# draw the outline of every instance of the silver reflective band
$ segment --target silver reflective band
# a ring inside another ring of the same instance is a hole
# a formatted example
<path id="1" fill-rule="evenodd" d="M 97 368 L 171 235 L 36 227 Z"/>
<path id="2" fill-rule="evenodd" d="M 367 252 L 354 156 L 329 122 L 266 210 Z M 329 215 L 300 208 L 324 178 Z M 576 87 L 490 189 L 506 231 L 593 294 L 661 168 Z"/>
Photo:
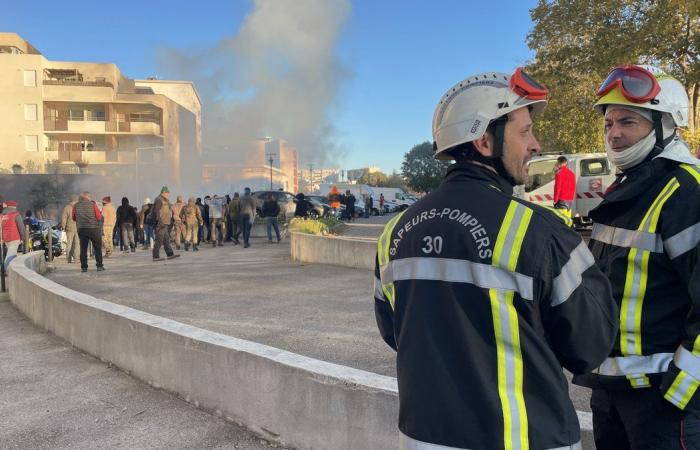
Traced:
<path id="1" fill-rule="evenodd" d="M 571 252 L 569 261 L 562 267 L 561 273 L 553 280 L 553 289 L 551 301 L 551 306 L 556 306 L 565 302 L 582 282 L 582 276 L 585 271 L 595 263 L 594 258 L 584 242 L 583 241 Z"/>
<path id="2" fill-rule="evenodd" d="M 393 260 L 380 268 L 382 282 L 386 284 L 403 280 L 431 280 L 460 283 L 469 283 L 485 289 L 499 289 L 516 291 L 524 299 L 533 300 L 533 278 L 497 267 L 465 260 L 441 258 L 427 258 L 415 257 Z"/>
<path id="3" fill-rule="evenodd" d="M 659 353 L 645 356 L 624 356 L 607 358 L 595 372 L 601 375 L 610 376 L 622 376 L 638 374 L 644 374 L 661 373 L 666 372 L 673 357 L 673 353 Z"/>
<path id="4" fill-rule="evenodd" d="M 673 358 L 674 363 L 677 367 L 685 372 L 696 380 L 700 381 L 700 357 L 696 356 L 691 352 L 681 346 L 676 352 Z"/>
<path id="5" fill-rule="evenodd" d="M 374 280 L 374 294 L 375 298 L 376 298 L 386 301 L 383 291 L 381 282 L 375 275 Z"/>
<path id="6" fill-rule="evenodd" d="M 446 446 L 420 441 L 407 436 L 403 433 L 399 431 L 399 449 L 402 450 L 469 450 L 469 449 Z M 582 450 L 581 442 L 576 443 L 568 446 L 545 449 L 546 450 Z"/>
<path id="7" fill-rule="evenodd" d="M 660 236 L 656 234 L 643 231 L 612 227 L 607 225 L 595 223 L 591 235 L 592 239 L 608 244 L 626 248 L 635 248 L 656 253 L 662 253 L 664 247 Z"/>
<path id="8" fill-rule="evenodd" d="M 682 231 L 663 242 L 664 247 L 669 258 L 673 259 L 691 250 L 697 246 L 700 241 L 700 223 L 698 223 Z"/>

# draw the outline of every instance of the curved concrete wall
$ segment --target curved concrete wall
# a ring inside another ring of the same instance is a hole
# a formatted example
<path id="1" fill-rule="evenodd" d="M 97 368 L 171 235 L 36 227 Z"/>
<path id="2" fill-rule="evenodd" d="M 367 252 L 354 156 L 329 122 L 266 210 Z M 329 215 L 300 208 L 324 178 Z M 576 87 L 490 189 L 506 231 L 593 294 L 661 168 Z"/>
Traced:
<path id="1" fill-rule="evenodd" d="M 10 265 L 10 297 L 15 306 L 36 324 L 63 338 L 76 347 L 113 364 L 156 387 L 174 392 L 195 405 L 243 425 L 275 441 L 301 449 L 396 449 L 398 445 L 398 400 L 396 379 L 317 360 L 259 344 L 208 331 L 106 301 L 69 289 L 43 277 L 46 265 L 41 251 L 16 258 Z M 590 413 L 579 412 L 583 449 L 594 449 Z M 364 262 L 370 253 L 368 245 L 360 247 L 344 246 L 350 239 L 334 239 L 339 253 L 365 251 Z M 306 245 L 319 241 L 310 239 L 297 241 Z"/>
<path id="2" fill-rule="evenodd" d="M 356 238 L 314 235 L 296 232 L 291 232 L 291 260 L 299 262 L 336 265 L 374 270 L 377 247 L 377 240 L 369 238 Z"/>
<path id="3" fill-rule="evenodd" d="M 76 347 L 113 364 L 157 387 L 177 393 L 188 401 L 248 427 L 275 441 L 301 449 L 396 449 L 398 442 L 397 422 L 398 404 L 396 379 L 313 359 L 259 344 L 208 331 L 95 298 L 69 289 L 41 276 L 45 268 L 42 252 L 35 252 L 15 259 L 10 266 L 10 297 L 15 306 L 36 324 L 63 338 Z"/>

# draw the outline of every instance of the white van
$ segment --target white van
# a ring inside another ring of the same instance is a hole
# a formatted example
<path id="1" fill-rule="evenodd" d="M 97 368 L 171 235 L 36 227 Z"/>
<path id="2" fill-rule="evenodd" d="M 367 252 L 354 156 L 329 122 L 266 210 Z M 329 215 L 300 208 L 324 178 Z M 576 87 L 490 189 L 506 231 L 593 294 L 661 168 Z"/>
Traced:
<path id="1" fill-rule="evenodd" d="M 384 187 L 373 187 L 374 195 L 374 201 L 379 202 L 379 197 L 382 193 L 384 196 L 385 202 L 387 202 L 395 204 L 399 210 L 404 210 L 416 202 L 412 199 L 400 188 Z"/>
<path id="2" fill-rule="evenodd" d="M 579 228 L 592 225 L 588 213 L 602 201 L 605 192 L 615 179 L 615 167 L 608 159 L 606 153 L 563 154 L 568 160 L 568 168 L 576 175 L 576 195 L 572 205 L 572 214 L 575 226 Z M 553 206 L 555 166 L 559 154 L 532 157 L 528 164 L 528 180 L 524 186 L 519 186 L 515 193 L 519 197 L 534 203 L 546 206 Z"/>

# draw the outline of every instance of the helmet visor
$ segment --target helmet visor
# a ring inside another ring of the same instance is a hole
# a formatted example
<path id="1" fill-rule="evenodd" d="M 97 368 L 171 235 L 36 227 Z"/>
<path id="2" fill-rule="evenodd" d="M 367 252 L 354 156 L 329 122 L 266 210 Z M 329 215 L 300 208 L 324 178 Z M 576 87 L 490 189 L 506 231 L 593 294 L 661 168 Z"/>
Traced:
<path id="1" fill-rule="evenodd" d="M 548 89 L 525 72 L 524 72 L 522 68 L 517 68 L 510 78 L 510 87 L 517 95 L 533 100 L 541 100 L 545 99 L 549 92 Z"/>
<path id="2" fill-rule="evenodd" d="M 631 102 L 636 103 L 645 103 L 656 97 L 660 91 L 660 87 L 654 75 L 647 70 L 641 67 L 633 65 L 629 65 L 614 68 L 609 74 L 598 89 L 597 94 L 599 98 L 605 95 L 617 86 L 625 98 Z"/>

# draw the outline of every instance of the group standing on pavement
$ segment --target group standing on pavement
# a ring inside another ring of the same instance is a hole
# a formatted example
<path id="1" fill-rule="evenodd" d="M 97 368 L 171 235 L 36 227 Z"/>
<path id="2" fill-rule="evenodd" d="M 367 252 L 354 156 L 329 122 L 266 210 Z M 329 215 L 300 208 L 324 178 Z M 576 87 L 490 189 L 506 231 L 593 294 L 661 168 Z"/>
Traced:
<path id="1" fill-rule="evenodd" d="M 145 198 L 140 210 L 131 205 L 127 197 L 123 197 L 117 210 L 112 205 L 111 196 L 105 196 L 99 204 L 93 200 L 89 192 L 73 196 L 62 212 L 59 226 L 66 235 L 66 261 L 72 264 L 79 256 L 82 272 L 87 271 L 89 255 L 94 255 L 98 270 L 105 270 L 103 261 L 112 256 L 114 243 L 117 242 L 124 253 L 135 252 L 138 242 L 142 243 L 144 249 L 152 251 L 153 262 L 180 257 L 172 248 L 197 251 L 203 239 L 215 246 L 223 246 L 224 240 L 240 245 L 241 233 L 244 248 L 250 247 L 250 235 L 256 212 L 256 203 L 249 188 L 245 188 L 243 197 L 237 191 L 232 197 L 219 195 L 205 196 L 204 201 L 190 197 L 186 204 L 180 194 L 171 205 L 169 188 L 164 185 L 155 200 Z M 16 202 L 7 201 L 1 216 L 8 235 L 13 237 L 6 254 L 8 263 L 17 252 L 17 248 L 24 240 L 25 222 L 30 221 L 31 211 L 24 219 L 16 210 Z M 279 244 L 281 236 L 277 219 L 281 209 L 273 195 L 263 203 L 262 213 L 267 225 L 268 241 L 272 242 L 272 229 Z M 15 234 L 7 224 L 16 219 L 20 239 L 14 239 Z M 165 259 L 160 256 L 161 247 L 165 252 Z"/>

